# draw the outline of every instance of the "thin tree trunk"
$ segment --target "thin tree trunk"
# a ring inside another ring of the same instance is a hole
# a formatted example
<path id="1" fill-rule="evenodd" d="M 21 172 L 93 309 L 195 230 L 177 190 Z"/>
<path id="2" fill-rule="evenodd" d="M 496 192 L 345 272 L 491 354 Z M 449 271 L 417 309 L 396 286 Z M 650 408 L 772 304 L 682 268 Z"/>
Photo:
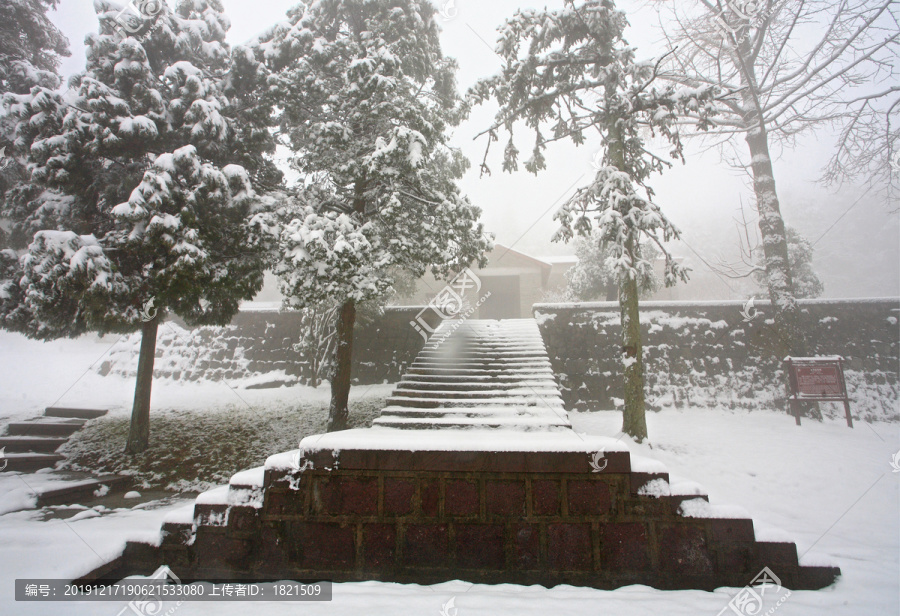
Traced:
<path id="1" fill-rule="evenodd" d="M 621 321 L 623 333 L 623 342 L 622 357 L 624 365 L 624 394 L 623 431 L 638 442 L 642 442 L 648 436 L 645 413 L 641 330 L 639 316 L 639 295 L 637 279 L 629 277 L 620 281 L 620 293 L 619 297 Z M 626 251 L 635 259 L 637 243 L 632 233 L 626 244 Z"/>
<path id="2" fill-rule="evenodd" d="M 745 87 L 742 93 L 742 100 L 745 111 L 746 139 L 751 156 L 751 166 L 764 254 L 767 285 L 773 309 L 777 337 L 775 353 L 779 359 L 787 355 L 806 355 L 805 341 L 800 325 L 800 311 L 794 292 L 784 223 L 780 209 L 768 144 L 768 136 L 762 104 L 759 98 L 759 87 L 752 59 L 752 50 L 748 39 L 744 36 L 738 44 L 736 58 Z M 742 26 L 747 27 L 745 21 Z"/>
<path id="3" fill-rule="evenodd" d="M 137 375 L 130 428 L 125 453 L 129 455 L 133 455 L 145 451 L 149 445 L 151 388 L 152 384 L 158 328 L 162 310 L 152 320 L 143 323 Z"/>
<path id="4" fill-rule="evenodd" d="M 353 333 L 356 315 L 356 306 L 352 300 L 348 300 L 341 307 L 336 319 L 336 332 L 337 336 L 333 377 L 331 381 L 331 401 L 327 426 L 327 433 L 347 429 L 349 411 L 348 402 L 351 380 Z"/>
<path id="5" fill-rule="evenodd" d="M 794 293 L 784 222 L 780 210 L 765 129 L 758 127 L 747 132 L 746 140 L 751 154 L 754 187 L 759 217 L 759 225 L 763 246 L 767 286 L 774 313 L 777 342 L 776 352 L 779 359 L 787 355 L 801 356 L 806 354 L 805 342 L 800 323 L 800 309 Z"/>

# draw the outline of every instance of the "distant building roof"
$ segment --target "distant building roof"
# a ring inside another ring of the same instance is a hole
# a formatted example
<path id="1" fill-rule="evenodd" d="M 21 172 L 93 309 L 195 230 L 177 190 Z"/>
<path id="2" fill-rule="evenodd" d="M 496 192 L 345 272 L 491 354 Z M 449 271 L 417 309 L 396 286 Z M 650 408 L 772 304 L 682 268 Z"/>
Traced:
<path id="1" fill-rule="evenodd" d="M 547 256 L 535 257 L 538 259 L 549 264 L 554 265 L 558 264 L 562 265 L 569 264 L 574 264 L 578 262 L 578 257 L 574 255 L 557 255 L 555 256 Z"/>

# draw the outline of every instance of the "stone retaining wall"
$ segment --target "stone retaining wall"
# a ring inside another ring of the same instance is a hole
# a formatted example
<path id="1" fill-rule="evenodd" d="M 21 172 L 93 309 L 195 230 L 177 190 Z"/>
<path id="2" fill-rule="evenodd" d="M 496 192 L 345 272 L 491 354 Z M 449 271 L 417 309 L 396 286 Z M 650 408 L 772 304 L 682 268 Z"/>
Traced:
<path id="1" fill-rule="evenodd" d="M 742 314 L 743 303 L 738 301 L 719 302 L 645 302 L 640 305 L 648 406 L 653 409 L 668 407 L 785 408 L 786 377 L 782 363 L 774 357 L 774 322 L 769 301 L 756 302 L 757 317 L 747 322 Z M 803 327 L 813 355 L 841 355 L 846 359 L 845 374 L 854 416 L 871 419 L 900 419 L 900 394 L 898 349 L 900 338 L 900 299 L 802 300 Z M 623 394 L 619 306 L 616 302 L 573 304 L 538 304 L 533 307 L 568 409 L 587 410 L 611 410 L 620 405 Z M 821 403 L 823 413 L 842 417 L 841 403 Z"/>
<path id="2" fill-rule="evenodd" d="M 240 311 L 229 325 L 222 327 L 206 326 L 189 329 L 178 319 L 171 319 L 162 324 L 159 329 L 154 377 L 178 380 L 243 380 L 250 387 L 276 386 L 304 380 L 307 366 L 295 347 L 300 341 L 300 315 L 296 312 L 281 312 L 277 310 Z M 424 345 L 424 340 L 410 324 L 422 307 L 387 307 L 382 315 L 368 321 L 360 320 L 355 328 L 352 378 L 355 384 L 372 384 L 397 381 Z M 100 365 L 101 374 L 115 373 L 130 377 L 136 374 L 140 334 L 124 337 L 112 350 L 109 359 Z"/>

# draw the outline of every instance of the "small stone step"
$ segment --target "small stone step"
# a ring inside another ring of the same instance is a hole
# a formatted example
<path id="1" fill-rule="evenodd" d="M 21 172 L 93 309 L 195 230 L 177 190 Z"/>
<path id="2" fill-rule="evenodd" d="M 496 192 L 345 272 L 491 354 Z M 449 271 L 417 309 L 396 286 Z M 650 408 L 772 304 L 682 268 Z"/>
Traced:
<path id="1" fill-rule="evenodd" d="M 517 416 L 513 417 L 487 417 L 467 418 L 445 417 L 429 419 L 417 418 L 397 418 L 379 417 L 372 423 L 377 426 L 411 430 L 436 429 L 464 429 L 468 428 L 491 429 L 514 428 L 524 431 L 547 431 L 555 428 L 562 429 L 571 429 L 569 422 L 562 420 L 554 421 L 544 417 L 530 417 Z"/>
<path id="2" fill-rule="evenodd" d="M 548 389 L 545 384 L 544 388 L 518 387 L 507 389 L 499 389 L 468 391 L 464 390 L 418 390 L 397 389 L 393 392 L 392 397 L 404 397 L 430 399 L 465 400 L 479 398 L 487 399 L 492 398 L 502 398 L 512 400 L 521 398 L 542 397 L 558 397 L 558 389 Z"/>
<path id="3" fill-rule="evenodd" d="M 563 408 L 563 402 L 558 395 L 544 397 L 532 396 L 527 398 L 523 397 L 519 399 L 503 398 L 476 398 L 464 400 L 457 400 L 402 397 L 389 397 L 386 401 L 387 405 L 418 408 L 439 408 L 472 406 L 525 407 L 544 407 Z"/>
<path id="4" fill-rule="evenodd" d="M 471 378 L 472 377 L 506 377 L 517 378 L 520 376 L 529 376 L 533 375 L 548 376 L 552 377 L 553 373 L 551 369 L 543 367 L 527 368 L 521 368 L 514 371 L 486 368 L 468 368 L 448 367 L 426 366 L 414 366 L 409 368 L 405 376 L 406 377 L 418 375 L 433 376 L 437 376 L 441 375 Z"/>
<path id="5" fill-rule="evenodd" d="M 483 417 L 487 416 L 496 417 L 507 416 L 511 417 L 520 416 L 542 416 L 547 415 L 549 409 L 536 407 L 526 408 L 502 407 L 462 407 L 427 409 L 415 407 L 409 407 L 389 406 L 382 411 L 381 416 L 386 417 L 416 417 L 424 419 L 442 417 Z"/>
<path id="6" fill-rule="evenodd" d="M 8 452 L 53 452 L 67 441 L 67 438 L 60 437 L 20 436 L 5 436 L 0 438 L 0 448 L 4 448 Z"/>
<path id="7" fill-rule="evenodd" d="M 454 345 L 452 350 L 473 350 L 477 351 L 482 350 L 511 351 L 525 350 L 536 351 L 545 350 L 542 340 L 523 340 L 515 342 L 489 342 L 475 341 L 460 345 Z M 444 343 L 432 343 L 428 342 L 423 348 L 424 351 L 445 351 L 451 347 Z"/>
<path id="8" fill-rule="evenodd" d="M 47 407 L 43 416 L 50 417 L 73 418 L 78 419 L 94 419 L 107 414 L 109 410 L 93 409 L 87 409 L 60 407 Z"/>
<path id="9" fill-rule="evenodd" d="M 485 362 L 417 362 L 411 366 L 409 370 L 416 371 L 412 374 L 421 374 L 421 371 L 446 370 L 456 371 L 460 374 L 491 374 L 513 376 L 532 373 L 552 374 L 550 364 L 534 363 L 508 364 L 500 362 Z"/>
<path id="10" fill-rule="evenodd" d="M 534 379 L 526 380 L 511 380 L 504 382 L 493 381 L 489 382 L 437 382 L 423 381 L 419 382 L 405 380 L 398 383 L 395 392 L 396 396 L 402 391 L 442 391 L 449 392 L 466 391 L 470 392 L 481 391 L 491 391 L 506 387 L 513 389 L 525 388 L 544 389 L 557 387 L 555 381 L 549 378 L 541 380 Z"/>
<path id="11" fill-rule="evenodd" d="M 7 427 L 7 436 L 56 436 L 67 437 L 80 429 L 86 421 L 81 419 L 61 420 L 55 420 L 52 418 L 40 418 L 32 420 L 10 423 Z"/>
<path id="12" fill-rule="evenodd" d="M 419 358 L 439 358 L 450 357 L 454 359 L 467 358 L 489 359 L 498 358 L 505 359 L 545 358 L 547 352 L 541 349 L 529 350 L 525 349 L 493 350 L 477 349 L 479 350 L 454 349 L 453 351 L 437 350 L 426 350 L 420 352 Z"/>
<path id="13" fill-rule="evenodd" d="M 399 384 L 431 384 L 444 386 L 474 384 L 492 386 L 501 386 L 507 383 L 514 383 L 531 381 L 556 382 L 551 372 L 536 374 L 492 374 L 488 375 L 480 374 L 454 375 L 442 374 L 405 374 Z"/>
<path id="14" fill-rule="evenodd" d="M 32 472 L 40 469 L 53 467 L 57 462 L 66 459 L 62 455 L 54 453 L 5 453 L 4 457 L 6 464 L 3 472 Z"/>
<path id="15" fill-rule="evenodd" d="M 422 358 L 421 356 L 414 361 L 413 366 L 434 365 L 438 366 L 451 365 L 462 367 L 466 367 L 469 365 L 479 366 L 486 365 L 493 365 L 514 367 L 517 366 L 541 366 L 552 367 L 549 361 L 544 357 L 522 358 L 504 358 L 493 356 L 485 356 L 482 358 L 465 357 L 459 358 L 444 356 Z"/>
<path id="16" fill-rule="evenodd" d="M 131 485 L 131 477 L 120 475 L 107 475 L 67 484 L 63 487 L 36 491 L 38 507 L 51 505 L 70 504 L 82 499 L 97 496 L 95 492 L 100 491 L 104 495 L 110 492 L 122 491 Z"/>

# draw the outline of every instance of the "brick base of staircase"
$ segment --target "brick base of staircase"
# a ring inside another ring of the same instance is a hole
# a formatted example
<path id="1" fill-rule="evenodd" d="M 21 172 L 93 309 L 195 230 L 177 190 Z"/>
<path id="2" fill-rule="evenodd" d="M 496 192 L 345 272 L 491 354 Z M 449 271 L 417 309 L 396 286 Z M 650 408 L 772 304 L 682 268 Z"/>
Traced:
<path id="1" fill-rule="evenodd" d="M 661 494 L 658 486 L 668 486 L 666 473 L 632 472 L 628 452 L 608 452 L 604 470 L 596 473 L 587 452 L 493 452 L 352 450 L 337 452 L 324 449 L 300 461 L 300 469 L 258 469 L 261 485 L 236 481 L 217 498 L 197 499 L 192 520 L 164 524 L 160 547 L 130 542 L 121 557 L 83 579 L 117 579 L 138 573 L 149 574 L 165 563 L 183 580 L 286 579 L 374 580 L 426 584 L 459 579 L 474 583 L 567 584 L 607 589 L 639 583 L 662 589 L 712 589 L 723 586 L 743 587 L 767 566 L 788 589 L 818 589 L 832 584 L 840 573 L 838 568 L 799 566 L 795 544 L 756 541 L 752 519 L 684 516 L 681 503 L 706 496 Z M 657 482 L 652 495 L 645 493 L 650 482 Z"/>

